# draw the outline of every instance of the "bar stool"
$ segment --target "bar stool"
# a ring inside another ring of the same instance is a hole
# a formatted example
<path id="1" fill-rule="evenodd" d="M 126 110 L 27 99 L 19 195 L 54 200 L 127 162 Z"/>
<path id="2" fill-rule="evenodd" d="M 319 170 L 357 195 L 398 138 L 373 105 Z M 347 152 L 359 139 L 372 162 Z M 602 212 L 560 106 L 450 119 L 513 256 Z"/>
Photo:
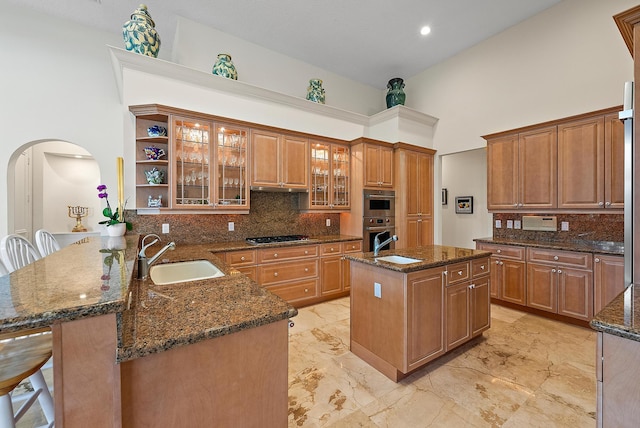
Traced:
<path id="1" fill-rule="evenodd" d="M 48 427 L 53 427 L 55 414 L 53 400 L 41 370 L 42 366 L 52 357 L 52 338 L 47 329 L 12 332 L 0 335 L 0 427 L 14 428 L 17 422 L 33 404 L 37 398 L 47 421 Z M 26 401 L 14 415 L 11 393 L 21 382 L 28 378 L 34 390 L 28 396 Z M 2 262 L 0 262 L 0 277 L 9 273 Z"/>
<path id="2" fill-rule="evenodd" d="M 41 257 L 44 257 L 56 251 L 60 250 L 60 246 L 56 239 L 51 233 L 44 229 L 38 229 L 35 234 L 35 241 L 36 245 Z"/>

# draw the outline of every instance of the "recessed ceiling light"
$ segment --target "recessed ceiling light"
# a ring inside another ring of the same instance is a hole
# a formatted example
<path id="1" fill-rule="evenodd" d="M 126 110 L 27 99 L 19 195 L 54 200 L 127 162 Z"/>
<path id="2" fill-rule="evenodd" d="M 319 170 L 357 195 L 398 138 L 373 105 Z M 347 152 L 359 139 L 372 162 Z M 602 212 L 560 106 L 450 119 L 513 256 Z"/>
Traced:
<path id="1" fill-rule="evenodd" d="M 431 31 L 431 28 L 428 26 L 423 26 L 420 30 L 420 34 L 424 36 L 424 35 L 428 35 Z"/>

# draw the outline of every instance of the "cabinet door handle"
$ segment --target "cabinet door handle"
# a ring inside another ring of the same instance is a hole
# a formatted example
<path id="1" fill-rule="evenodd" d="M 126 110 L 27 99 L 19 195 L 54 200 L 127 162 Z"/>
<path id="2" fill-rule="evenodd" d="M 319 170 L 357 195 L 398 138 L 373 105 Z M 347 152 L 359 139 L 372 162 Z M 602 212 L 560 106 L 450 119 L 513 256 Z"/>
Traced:
<path id="1" fill-rule="evenodd" d="M 600 259 L 596 257 L 594 260 L 595 263 L 599 263 L 600 261 Z"/>
<path id="2" fill-rule="evenodd" d="M 475 288 L 475 284 L 471 284 L 467 287 L 470 289 L 474 289 Z"/>

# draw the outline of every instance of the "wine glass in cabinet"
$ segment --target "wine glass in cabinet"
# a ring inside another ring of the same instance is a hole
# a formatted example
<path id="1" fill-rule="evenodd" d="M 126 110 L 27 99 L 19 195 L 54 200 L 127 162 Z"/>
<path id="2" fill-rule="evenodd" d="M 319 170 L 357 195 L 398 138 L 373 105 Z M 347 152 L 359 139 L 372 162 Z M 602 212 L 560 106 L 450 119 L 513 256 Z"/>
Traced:
<path id="1" fill-rule="evenodd" d="M 173 179 L 176 191 L 173 200 L 173 207 L 183 209 L 200 209 L 211 206 L 210 177 L 210 166 L 211 156 L 210 139 L 212 126 L 210 122 L 194 118 L 174 117 L 173 123 L 174 127 L 173 166 Z"/>
<path id="2" fill-rule="evenodd" d="M 217 209 L 229 209 L 248 208 L 249 204 L 248 191 L 249 186 L 247 170 L 249 163 L 247 158 L 248 154 L 247 140 L 248 130 L 243 128 L 228 124 L 216 123 L 215 127 L 216 145 L 216 181 L 214 198 Z"/>
<path id="3" fill-rule="evenodd" d="M 311 183 L 307 209 L 314 210 L 332 210 L 349 209 L 350 205 L 350 151 L 348 146 L 315 141 L 311 141 Z"/>

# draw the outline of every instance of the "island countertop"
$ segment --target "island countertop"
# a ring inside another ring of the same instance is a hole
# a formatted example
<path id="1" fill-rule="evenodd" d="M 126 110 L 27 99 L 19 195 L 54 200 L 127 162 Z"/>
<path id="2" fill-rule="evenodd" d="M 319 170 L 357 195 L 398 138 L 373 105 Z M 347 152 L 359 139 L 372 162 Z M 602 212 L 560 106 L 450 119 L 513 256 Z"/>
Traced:
<path id="1" fill-rule="evenodd" d="M 420 247 L 380 251 L 378 257 L 374 257 L 373 252 L 363 253 L 344 254 L 346 259 L 404 273 L 412 272 L 464 261 L 491 256 L 491 252 L 456 247 L 436 245 Z M 417 259 L 419 259 L 419 262 L 407 264 L 399 264 L 378 260 L 381 257 L 394 255 Z"/>
<path id="2" fill-rule="evenodd" d="M 138 239 L 138 235 L 129 235 L 123 238 L 88 238 L 52 254 L 0 279 L 0 333 L 49 326 L 53 324 L 113 313 L 117 314 L 118 334 L 117 361 L 125 361 L 180 346 L 293 317 L 298 313 L 292 306 L 225 264 L 211 252 L 211 244 L 195 245 L 178 245 L 176 250 L 165 253 L 163 261 L 209 260 L 223 270 L 225 277 L 158 286 L 150 280 L 138 280 L 134 278 Z"/>
<path id="3" fill-rule="evenodd" d="M 590 323 L 591 327 L 595 330 L 628 339 L 640 342 L 640 292 L 635 289 L 636 285 L 631 284 L 595 316 Z"/>

